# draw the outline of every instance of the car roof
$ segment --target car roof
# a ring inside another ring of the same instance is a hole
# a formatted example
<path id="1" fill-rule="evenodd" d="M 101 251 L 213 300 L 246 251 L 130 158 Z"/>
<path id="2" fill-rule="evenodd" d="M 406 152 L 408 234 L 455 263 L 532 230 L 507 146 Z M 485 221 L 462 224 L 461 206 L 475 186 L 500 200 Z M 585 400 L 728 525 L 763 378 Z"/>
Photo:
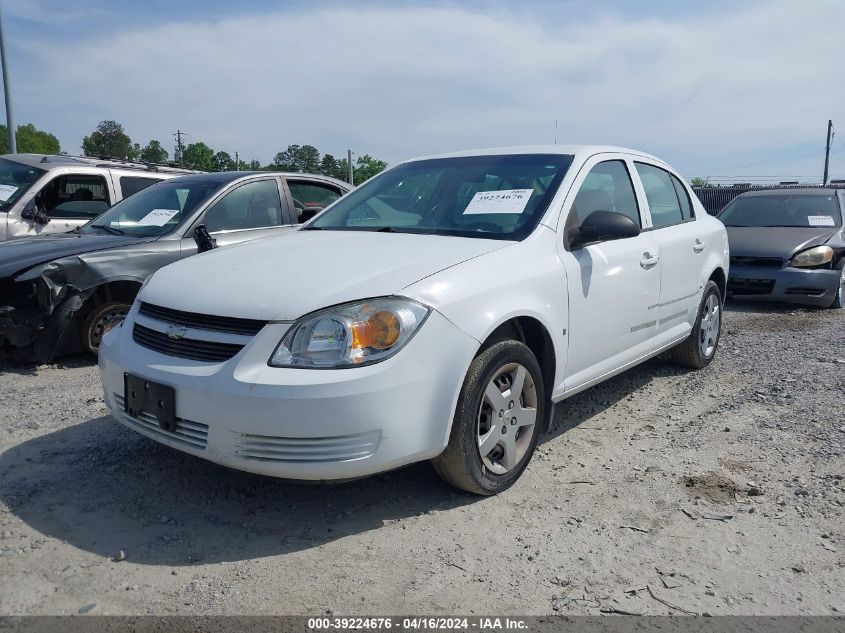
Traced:
<path id="1" fill-rule="evenodd" d="M 98 167 L 106 169 L 123 169 L 133 171 L 170 174 L 176 173 L 183 174 L 202 173 L 198 171 L 186 168 L 116 159 L 81 156 L 24 153 L 4 154 L 0 157 L 32 167 L 36 167 L 43 170 L 48 170 L 54 167 L 81 166 L 92 167 Z"/>
<path id="2" fill-rule="evenodd" d="M 746 192 L 736 197 L 752 197 L 778 195 L 795 196 L 800 196 L 804 195 L 809 196 L 826 196 L 835 195 L 837 191 L 841 191 L 841 189 L 826 187 L 808 187 L 806 188 L 778 188 L 757 190 Z"/>
<path id="3" fill-rule="evenodd" d="M 586 158 L 592 155 L 602 153 L 620 153 L 634 155 L 664 163 L 661 159 L 641 151 L 628 148 L 605 145 L 576 145 L 572 144 L 562 145 L 556 144 L 552 145 L 530 145 L 487 148 L 440 154 L 411 159 L 412 161 L 445 158 L 479 156 L 538 154 L 571 155 L 581 158 Z"/>
<path id="4" fill-rule="evenodd" d="M 280 176 L 292 179 L 301 178 L 311 178 L 334 183 L 346 189 L 350 188 L 349 184 L 331 177 L 318 174 L 272 171 L 226 171 L 222 172 L 200 173 L 176 177 L 168 180 L 168 183 L 193 182 L 210 182 L 223 184 L 251 176 Z"/>

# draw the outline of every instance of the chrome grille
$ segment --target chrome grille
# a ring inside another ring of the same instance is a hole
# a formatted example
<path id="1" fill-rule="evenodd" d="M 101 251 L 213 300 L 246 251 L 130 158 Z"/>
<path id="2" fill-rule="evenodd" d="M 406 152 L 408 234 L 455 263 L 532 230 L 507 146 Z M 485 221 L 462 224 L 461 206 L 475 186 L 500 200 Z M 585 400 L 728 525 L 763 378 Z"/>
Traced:
<path id="1" fill-rule="evenodd" d="M 266 325 L 267 321 L 242 318 L 207 315 L 177 310 L 163 307 L 144 302 L 140 303 L 139 313 L 153 319 L 183 326 L 220 332 L 252 336 L 256 334 Z"/>
<path id="2" fill-rule="evenodd" d="M 193 360 L 209 362 L 220 362 L 228 360 L 234 356 L 244 347 L 243 345 L 185 338 L 177 339 L 170 338 L 167 334 L 148 328 L 136 323 L 133 329 L 133 340 L 140 345 L 163 354 Z"/>
<path id="3" fill-rule="evenodd" d="M 166 431 L 160 427 L 155 417 L 142 411 L 137 418 L 125 414 L 125 400 L 123 396 L 115 393 L 113 397 L 120 412 L 119 418 L 122 423 L 132 429 L 157 439 L 163 438 L 192 448 L 205 449 L 207 444 L 208 425 L 176 417 L 176 430 L 172 432 Z"/>
<path id="4" fill-rule="evenodd" d="M 241 458 L 260 461 L 291 462 L 326 462 L 347 461 L 369 457 L 375 452 L 380 441 L 380 430 L 351 435 L 328 437 L 296 438 L 250 434 L 240 434 L 239 442 L 235 448 L 235 453 Z"/>

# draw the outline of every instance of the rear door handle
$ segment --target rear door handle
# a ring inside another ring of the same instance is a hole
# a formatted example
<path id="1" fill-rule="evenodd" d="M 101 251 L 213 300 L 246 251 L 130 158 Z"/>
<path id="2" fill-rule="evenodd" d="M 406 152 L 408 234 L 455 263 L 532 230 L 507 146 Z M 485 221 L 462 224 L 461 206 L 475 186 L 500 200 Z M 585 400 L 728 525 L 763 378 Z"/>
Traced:
<path id="1" fill-rule="evenodd" d="M 701 253 L 705 248 L 707 246 L 698 239 L 696 239 L 693 249 L 696 253 Z"/>
<path id="2" fill-rule="evenodd" d="M 642 268 L 647 269 L 657 264 L 659 260 L 659 256 L 657 255 L 652 256 L 649 252 L 645 252 L 642 259 L 640 260 L 640 264 Z"/>

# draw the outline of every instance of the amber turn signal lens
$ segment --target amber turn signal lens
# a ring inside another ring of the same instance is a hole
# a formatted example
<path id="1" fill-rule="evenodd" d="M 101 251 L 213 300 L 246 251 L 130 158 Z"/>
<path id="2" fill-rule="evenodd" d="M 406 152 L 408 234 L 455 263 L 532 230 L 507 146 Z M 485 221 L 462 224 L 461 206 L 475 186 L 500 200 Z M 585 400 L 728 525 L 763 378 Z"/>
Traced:
<path id="1" fill-rule="evenodd" d="M 399 319 L 392 311 L 383 310 L 373 314 L 364 322 L 352 324 L 351 328 L 352 334 L 352 348 L 361 349 L 369 347 L 380 350 L 385 350 L 395 344 L 401 334 L 401 324 Z"/>

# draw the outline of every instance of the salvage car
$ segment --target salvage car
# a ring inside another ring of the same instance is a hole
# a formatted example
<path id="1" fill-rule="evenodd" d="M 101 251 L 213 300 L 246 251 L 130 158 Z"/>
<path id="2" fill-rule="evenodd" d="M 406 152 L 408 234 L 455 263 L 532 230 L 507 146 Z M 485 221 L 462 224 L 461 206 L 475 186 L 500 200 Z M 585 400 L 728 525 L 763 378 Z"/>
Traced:
<path id="1" fill-rule="evenodd" d="M 84 225 L 115 203 L 151 185 L 166 179 L 197 172 L 186 169 L 143 163 L 87 157 L 35 154 L 5 154 L 0 157 L 0 242 L 8 240 L 50 233 L 65 232 Z"/>
<path id="2" fill-rule="evenodd" d="M 350 187 L 345 183 L 324 176 L 262 172 L 225 172 L 178 177 L 146 188 L 74 231 L 0 243 L 0 350 L 18 360 L 46 362 L 57 355 L 85 351 L 96 354 L 103 334 L 123 320 L 144 280 L 158 268 L 215 246 L 226 246 L 288 230 L 346 193 Z"/>
<path id="3" fill-rule="evenodd" d="M 845 230 L 843 226 L 843 210 L 845 206 L 845 190 L 828 188 L 806 188 L 753 191 L 742 194 L 727 205 L 718 216 L 727 227 L 731 256 L 730 274 L 727 289 L 731 298 L 796 303 L 825 308 L 842 308 L 845 303 Z"/>
<path id="4" fill-rule="evenodd" d="M 708 215 L 676 171 L 654 156 L 621 148 L 546 146 L 469 152 L 407 161 L 372 178 L 292 233 L 210 253 L 160 269 L 146 282 L 124 323 L 104 337 L 98 358 L 105 400 L 113 416 L 126 427 L 176 449 L 240 470 L 291 479 L 332 480 L 360 477 L 430 458 L 441 477 L 461 489 L 488 496 L 510 487 L 525 469 L 556 403 L 666 350 L 681 364 L 695 368 L 707 367 L 717 352 L 728 263 L 728 240 L 722 223 Z"/>

